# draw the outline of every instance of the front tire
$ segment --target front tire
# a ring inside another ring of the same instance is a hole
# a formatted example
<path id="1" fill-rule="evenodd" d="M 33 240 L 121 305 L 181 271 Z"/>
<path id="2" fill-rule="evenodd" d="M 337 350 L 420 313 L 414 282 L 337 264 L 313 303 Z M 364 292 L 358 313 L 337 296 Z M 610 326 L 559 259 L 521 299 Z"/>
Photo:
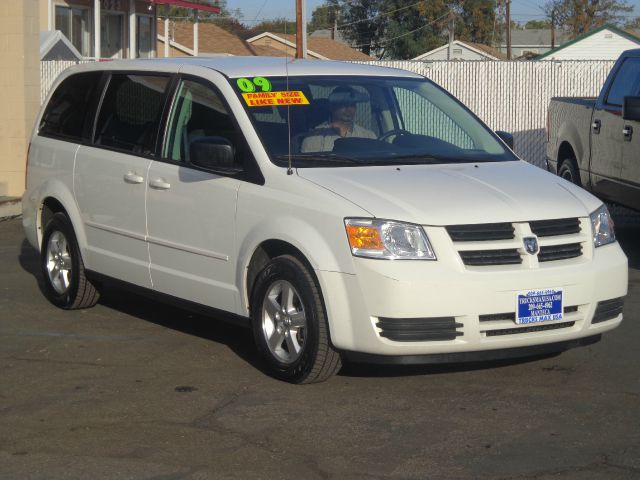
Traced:
<path id="1" fill-rule="evenodd" d="M 269 373 L 279 379 L 298 384 L 321 382 L 336 374 L 341 367 L 340 355 L 330 344 L 329 333 L 324 306 L 318 285 L 306 266 L 294 256 L 282 255 L 271 260 L 257 276 L 251 300 L 251 312 L 253 332 L 256 344 L 266 363 Z"/>
<path id="2" fill-rule="evenodd" d="M 83 263 L 72 225 L 65 213 L 57 212 L 45 226 L 41 250 L 41 266 L 44 279 L 44 288 L 45 294 L 49 301 L 60 308 L 72 310 L 93 307 L 99 299 L 99 294 L 96 288 L 86 277 Z"/>

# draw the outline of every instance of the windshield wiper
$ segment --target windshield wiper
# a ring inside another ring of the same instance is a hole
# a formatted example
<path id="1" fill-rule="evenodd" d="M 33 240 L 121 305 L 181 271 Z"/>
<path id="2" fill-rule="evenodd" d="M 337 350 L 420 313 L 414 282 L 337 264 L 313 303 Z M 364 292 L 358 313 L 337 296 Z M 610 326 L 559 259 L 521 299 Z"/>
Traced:
<path id="1" fill-rule="evenodd" d="M 361 164 L 362 162 L 354 158 L 344 156 L 329 152 L 319 152 L 317 153 L 311 153 L 291 154 L 290 156 L 285 154 L 275 156 L 275 159 L 281 161 L 287 161 L 290 159 L 293 161 L 307 161 L 315 163 L 319 162 L 323 162 L 345 164 Z M 304 165 L 296 165 L 300 167 Z"/>

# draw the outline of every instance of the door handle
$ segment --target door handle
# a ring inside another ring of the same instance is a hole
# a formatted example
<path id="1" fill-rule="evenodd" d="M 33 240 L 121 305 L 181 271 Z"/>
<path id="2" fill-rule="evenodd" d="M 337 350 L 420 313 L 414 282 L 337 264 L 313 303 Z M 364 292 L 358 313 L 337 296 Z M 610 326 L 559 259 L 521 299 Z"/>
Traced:
<path id="1" fill-rule="evenodd" d="M 130 171 L 125 175 L 124 176 L 124 180 L 126 183 L 135 184 L 141 184 L 144 180 L 144 178 L 136 173 L 132 171 Z"/>
<path id="2" fill-rule="evenodd" d="M 591 127 L 594 134 L 600 134 L 601 122 L 599 119 L 595 119 L 592 123 Z"/>
<path id="3" fill-rule="evenodd" d="M 170 189 L 171 185 L 163 179 L 161 177 L 150 182 L 149 185 L 151 188 L 159 190 L 165 190 Z"/>
<path id="4" fill-rule="evenodd" d="M 633 133 L 633 129 L 632 126 L 628 125 L 625 125 L 622 131 L 624 138 L 625 141 L 631 141 Z"/>

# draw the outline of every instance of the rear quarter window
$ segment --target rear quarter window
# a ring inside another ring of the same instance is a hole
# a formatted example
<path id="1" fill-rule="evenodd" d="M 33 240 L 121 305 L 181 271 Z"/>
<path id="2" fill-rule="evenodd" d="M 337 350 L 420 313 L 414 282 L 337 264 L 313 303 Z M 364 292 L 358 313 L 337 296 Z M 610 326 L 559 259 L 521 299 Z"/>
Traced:
<path id="1" fill-rule="evenodd" d="M 85 127 L 89 118 L 89 104 L 96 92 L 102 73 L 98 72 L 88 72 L 73 75 L 64 80 L 54 92 L 43 114 L 39 127 L 39 134 L 74 141 L 81 141 L 88 131 Z"/>

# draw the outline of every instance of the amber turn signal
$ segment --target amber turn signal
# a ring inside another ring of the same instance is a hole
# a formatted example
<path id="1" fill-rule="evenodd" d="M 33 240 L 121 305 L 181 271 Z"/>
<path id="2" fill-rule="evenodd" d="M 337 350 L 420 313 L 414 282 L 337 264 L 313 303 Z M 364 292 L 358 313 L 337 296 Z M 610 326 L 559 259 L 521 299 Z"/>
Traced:
<path id="1" fill-rule="evenodd" d="M 380 232 L 378 228 L 370 226 L 356 225 L 346 225 L 350 246 L 353 249 L 384 250 L 384 245 L 380 235 Z"/>

